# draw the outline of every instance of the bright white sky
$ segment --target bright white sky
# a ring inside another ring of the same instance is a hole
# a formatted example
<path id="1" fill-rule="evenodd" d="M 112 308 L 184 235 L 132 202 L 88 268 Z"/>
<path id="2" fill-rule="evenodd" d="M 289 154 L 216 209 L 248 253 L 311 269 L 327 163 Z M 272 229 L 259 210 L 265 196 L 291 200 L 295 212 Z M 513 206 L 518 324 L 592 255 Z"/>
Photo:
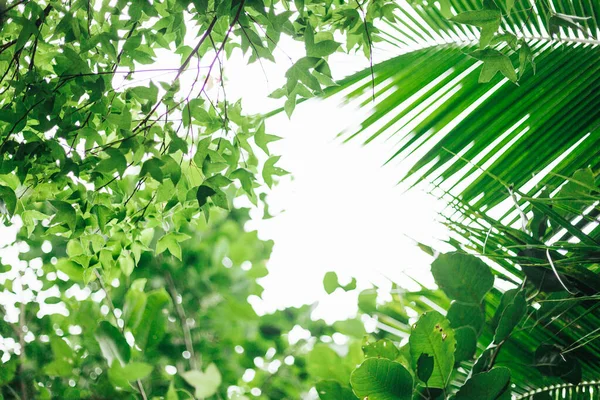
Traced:
<path id="1" fill-rule="evenodd" d="M 345 144 L 336 135 L 346 128 L 361 121 L 369 110 L 359 110 L 356 104 L 341 106 L 340 97 L 324 100 L 312 100 L 297 106 L 290 121 L 283 112 L 267 121 L 267 132 L 284 138 L 270 145 L 272 153 L 281 155 L 280 165 L 293 174 L 273 189 L 268 198 L 271 213 L 277 217 L 267 220 L 259 220 L 263 213 L 255 212 L 256 218 L 247 228 L 259 230 L 261 238 L 274 239 L 275 245 L 269 265 L 270 274 L 261 282 L 265 287 L 263 302 L 254 306 L 267 310 L 287 306 L 296 306 L 316 301 L 320 303 L 314 316 L 329 320 L 345 318 L 355 312 L 357 291 L 347 294 L 340 289 L 328 297 L 322 286 L 323 275 L 328 271 L 336 271 L 342 280 L 357 277 L 359 287 L 370 287 L 372 283 L 382 288 L 389 288 L 391 283 L 388 277 L 401 284 L 411 285 L 404 272 L 424 283 L 433 283 L 429 273 L 430 257 L 421 251 L 408 236 L 426 243 L 444 237 L 445 231 L 435 220 L 441 204 L 422 191 L 414 190 L 407 193 L 397 184 L 401 176 L 402 165 L 391 163 L 384 168 L 383 164 L 395 150 L 395 140 L 375 141 L 364 147 L 359 139 Z M 289 60 L 277 52 L 278 65 L 263 62 L 262 68 L 257 62 L 248 66 L 238 57 L 226 62 L 226 90 L 243 99 L 243 109 L 248 112 L 264 112 L 280 107 L 283 103 L 266 98 L 269 93 L 284 84 L 284 72 L 290 65 Z M 350 56 L 341 54 L 332 56 L 328 62 L 338 79 L 369 66 L 363 54 Z M 282 44 L 287 54 L 295 59 L 303 55 L 303 46 L 290 41 Z M 382 50 L 375 54 L 375 59 L 390 57 Z M 267 83 L 263 67 L 269 79 Z"/>

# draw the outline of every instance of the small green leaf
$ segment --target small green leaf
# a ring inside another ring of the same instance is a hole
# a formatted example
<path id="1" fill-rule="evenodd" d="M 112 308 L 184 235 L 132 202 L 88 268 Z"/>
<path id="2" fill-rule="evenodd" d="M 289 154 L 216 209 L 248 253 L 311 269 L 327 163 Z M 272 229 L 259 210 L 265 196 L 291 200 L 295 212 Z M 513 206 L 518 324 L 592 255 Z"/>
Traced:
<path id="1" fill-rule="evenodd" d="M 355 394 L 362 399 L 368 398 L 370 400 L 410 400 L 412 397 L 413 383 L 413 379 L 411 375 L 402 364 L 385 359 L 369 358 L 353 371 L 350 382 Z"/>
<path id="2" fill-rule="evenodd" d="M 221 375 L 215 364 L 212 363 L 208 365 L 205 371 L 195 370 L 188 371 L 181 374 L 185 381 L 195 388 L 195 398 L 204 398 L 212 396 L 216 393 L 222 381 Z"/>
<path id="3" fill-rule="evenodd" d="M 509 79 L 513 82 L 516 83 L 518 79 L 516 73 L 515 69 L 509 57 L 496 50 L 487 48 L 489 49 L 479 50 L 468 54 L 472 57 L 482 61 L 483 65 L 480 75 L 479 80 L 480 83 L 485 83 L 490 82 L 493 77 L 499 72 Z"/>
<path id="4" fill-rule="evenodd" d="M 255 134 L 254 138 L 256 145 L 264 151 L 268 155 L 270 155 L 268 147 L 269 143 L 277 141 L 281 139 L 281 137 L 273 135 L 267 134 L 265 132 L 265 127 L 264 123 L 259 126 Z"/>
<path id="5" fill-rule="evenodd" d="M 483 10 L 467 11 L 459 14 L 449 19 L 455 22 L 475 26 L 481 28 L 480 43 L 480 48 L 485 48 L 491 41 L 494 35 L 497 31 L 499 29 L 502 18 L 502 14 L 500 10 L 484 9 Z"/>
<path id="6" fill-rule="evenodd" d="M 273 156 L 268 159 L 265 163 L 263 167 L 262 175 L 265 182 L 270 188 L 272 187 L 274 182 L 273 180 L 273 176 L 284 176 L 290 174 L 283 169 L 275 166 L 275 165 L 279 160 L 281 156 Z"/>
<path id="7" fill-rule="evenodd" d="M 323 284 L 325 291 L 329 294 L 333 293 L 339 286 L 338 275 L 334 272 L 331 271 L 326 273 L 323 280 Z"/>

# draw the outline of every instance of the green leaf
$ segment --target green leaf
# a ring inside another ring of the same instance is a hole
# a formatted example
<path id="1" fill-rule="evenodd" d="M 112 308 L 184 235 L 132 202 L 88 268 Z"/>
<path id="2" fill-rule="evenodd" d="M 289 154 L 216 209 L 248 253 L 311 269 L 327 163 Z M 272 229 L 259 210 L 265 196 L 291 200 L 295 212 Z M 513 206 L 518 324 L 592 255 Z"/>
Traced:
<path id="1" fill-rule="evenodd" d="M 17 202 L 17 198 L 15 192 L 9 187 L 0 185 L 0 213 L 4 214 L 8 214 L 9 218 L 13 216 L 16 209 Z"/>
<path id="2" fill-rule="evenodd" d="M 434 369 L 434 357 L 424 353 L 419 356 L 417 362 L 416 373 L 418 378 L 426 384 L 426 385 L 432 374 Z"/>
<path id="3" fill-rule="evenodd" d="M 489 267 L 482 261 L 474 256 L 455 252 L 453 253 L 442 254 L 432 263 L 431 270 L 437 285 L 445 292 L 447 296 L 458 301 L 467 303 L 480 304 L 488 291 L 492 288 L 494 281 L 494 277 Z"/>
<path id="4" fill-rule="evenodd" d="M 479 80 L 480 83 L 487 83 L 499 72 L 512 81 L 516 83 L 518 79 L 516 73 L 515 69 L 509 57 L 502 53 L 496 50 L 487 48 L 489 49 L 479 50 L 468 54 L 472 57 L 482 61 L 483 65 L 480 75 Z"/>
<path id="5" fill-rule="evenodd" d="M 131 329 L 135 329 L 141 321 L 146 305 L 147 299 L 147 295 L 141 290 L 131 287 L 127 292 L 125 299 L 125 302 L 123 310 L 123 319 L 127 327 Z"/>
<path id="6" fill-rule="evenodd" d="M 241 185 L 243 190 L 249 195 L 253 195 L 253 183 L 255 179 L 253 174 L 247 170 L 243 168 L 239 168 L 231 173 L 230 176 L 233 179 L 238 179 Z"/>
<path id="7" fill-rule="evenodd" d="M 494 343 L 498 344 L 507 339 L 514 329 L 526 314 L 527 306 L 526 300 L 523 292 L 519 289 L 512 289 L 504 293 L 502 301 L 500 302 L 506 305 L 504 308 L 499 308 L 497 312 L 501 311 L 501 315 L 498 319 L 498 326 L 497 326 L 494 338 Z"/>
<path id="8" fill-rule="evenodd" d="M 317 392 L 320 400 L 338 400 L 342 399 L 347 400 L 358 400 L 350 388 L 343 386 L 339 382 L 332 380 L 325 380 L 317 382 L 316 387 Z"/>
<path id="9" fill-rule="evenodd" d="M 151 158 L 144 162 L 140 171 L 139 177 L 142 177 L 149 174 L 152 178 L 159 182 L 162 182 L 164 177 L 161 167 L 164 165 L 164 162 L 158 158 Z"/>
<path id="10" fill-rule="evenodd" d="M 548 30 L 551 36 L 551 37 L 558 36 L 560 37 L 560 28 L 562 27 L 566 30 L 571 29 L 576 32 L 586 33 L 581 25 L 581 21 L 584 21 L 592 17 L 581 17 L 559 13 L 553 13 L 548 22 Z"/>
<path id="11" fill-rule="evenodd" d="M 175 389 L 173 382 L 171 382 L 169 386 L 169 388 L 165 397 L 165 400 L 179 400 L 179 395 L 178 397 L 177 392 Z"/>
<path id="12" fill-rule="evenodd" d="M 499 28 L 502 18 L 502 14 L 500 10 L 482 9 L 484 10 L 468 11 L 459 14 L 449 19 L 455 22 L 479 27 L 481 28 L 480 43 L 480 48 L 484 48 L 488 45 Z"/>
<path id="13" fill-rule="evenodd" d="M 519 49 L 519 78 L 520 80 L 527 69 L 527 65 L 531 65 L 532 70 L 533 68 L 533 73 L 535 73 L 535 62 L 533 59 L 533 53 L 531 49 L 525 40 L 521 40 L 521 46 Z"/>
<path id="14" fill-rule="evenodd" d="M 110 147 L 104 150 L 108 157 L 100 161 L 96 167 L 96 171 L 107 174 L 112 172 L 117 171 L 121 177 L 122 177 L 127 167 L 127 162 L 125 157 L 122 152 L 118 149 Z"/>
<path id="15" fill-rule="evenodd" d="M 333 293 L 339 286 L 339 283 L 337 273 L 333 272 L 334 271 L 330 271 L 325 274 L 323 281 L 323 284 L 325 291 L 329 294 Z"/>
<path id="16" fill-rule="evenodd" d="M 465 383 L 458 391 L 455 398 L 457 400 L 471 400 L 475 399 L 480 400 L 496 400 L 508 387 L 510 380 L 510 369 L 503 367 L 497 367 L 489 371 L 474 375 L 469 379 Z"/>
<path id="17" fill-rule="evenodd" d="M 56 269 L 66 274 L 70 279 L 74 281 L 79 282 L 83 281 L 83 276 L 84 270 L 81 265 L 67 259 L 62 258 L 58 260 L 56 266 L 55 264 Z"/>
<path id="18" fill-rule="evenodd" d="M 273 156 L 268 159 L 265 163 L 263 168 L 262 175 L 265 182 L 270 188 L 272 187 L 274 182 L 273 180 L 273 176 L 284 176 L 290 174 L 283 169 L 275 166 L 275 165 L 279 160 L 281 156 Z"/>
<path id="19" fill-rule="evenodd" d="M 149 375 L 153 371 L 153 366 L 149 364 L 138 362 L 133 362 L 124 366 L 121 371 L 122 377 L 128 381 L 134 381 L 139 379 L 143 379 Z"/>
<path id="20" fill-rule="evenodd" d="M 413 383 L 413 379 L 411 375 L 402 364 L 385 359 L 369 358 L 353 371 L 350 382 L 355 394 L 362 399 L 368 398 L 370 400 L 410 400 L 412 397 Z"/>
<path id="21" fill-rule="evenodd" d="M 450 322 L 450 326 L 455 329 L 460 327 L 469 326 L 473 328 L 478 333 L 480 333 L 484 324 L 485 316 L 480 305 L 475 304 L 471 304 L 454 301 L 448 310 L 446 317 Z"/>
<path id="22" fill-rule="evenodd" d="M 135 268 L 135 264 L 133 259 L 129 251 L 124 251 L 120 256 L 118 260 L 119 265 L 120 269 L 126 277 L 130 276 L 134 269 Z"/>
<path id="23" fill-rule="evenodd" d="M 124 337 L 118 329 L 107 321 L 101 321 L 94 333 L 94 336 L 100 347 L 102 354 L 107 361 L 108 365 L 112 365 L 115 360 L 119 362 L 122 366 L 128 363 L 130 359 L 131 350 Z"/>
<path id="24" fill-rule="evenodd" d="M 195 388 L 195 398 L 204 398 L 212 396 L 216 393 L 222 381 L 221 375 L 218 369 L 214 363 L 210 363 L 204 372 L 197 370 L 193 370 L 182 373 L 181 375 L 187 383 Z"/>
<path id="25" fill-rule="evenodd" d="M 67 225 L 72 232 L 75 228 L 76 224 L 76 213 L 71 204 L 64 201 L 56 200 L 49 201 L 56 210 L 56 214 L 53 220 L 54 223 L 63 223 Z"/>
<path id="26" fill-rule="evenodd" d="M 138 326 L 133 332 L 136 341 L 136 345 L 145 350 L 151 349 L 157 346 L 162 340 L 166 331 L 166 315 L 163 311 L 169 304 L 171 299 L 168 293 L 163 289 L 159 289 L 148 293 L 146 305 L 142 318 L 142 322 Z"/>
<path id="27" fill-rule="evenodd" d="M 396 360 L 400 354 L 399 350 L 397 348 L 391 340 L 387 339 L 381 339 L 375 342 L 369 343 L 366 339 L 362 345 L 362 349 L 366 358 L 383 358 L 391 360 Z"/>
<path id="28" fill-rule="evenodd" d="M 202 185 L 198 187 L 196 195 L 198 201 L 199 207 L 200 208 L 202 208 L 207 202 L 209 197 L 214 195 L 217 192 L 212 188 L 206 185 Z"/>
<path id="29" fill-rule="evenodd" d="M 341 44 L 332 40 L 323 40 L 315 43 L 315 41 L 313 29 L 310 24 L 306 27 L 304 36 L 307 54 L 308 57 L 325 57 L 335 52 Z"/>
<path id="30" fill-rule="evenodd" d="M 156 246 L 156 254 L 160 254 L 164 252 L 167 248 L 171 254 L 175 257 L 181 261 L 182 259 L 182 251 L 176 236 L 174 233 L 168 233 L 159 239 Z"/>
<path id="31" fill-rule="evenodd" d="M 342 382 L 347 382 L 350 378 L 351 369 L 346 367 L 343 362 L 341 357 L 332 349 L 327 344 L 319 343 L 314 346 L 307 358 L 307 370 L 314 377 L 322 379 L 331 379 Z"/>
<path id="32" fill-rule="evenodd" d="M 418 360 L 422 354 L 428 354 L 434 358 L 434 370 L 427 384 L 431 388 L 443 388 L 447 386 L 455 361 L 454 354 L 456 346 L 455 334 L 448 321 L 439 313 L 435 311 L 431 311 L 422 315 L 413 328 L 409 339 L 410 351 L 413 362 L 413 368 L 416 368 Z"/>
<path id="33" fill-rule="evenodd" d="M 577 384 L 581 382 L 582 374 L 581 366 L 578 360 L 570 355 L 569 353 L 564 353 L 562 348 L 553 344 L 542 344 L 536 349 L 534 358 L 537 369 L 544 375 L 552 377 L 559 377 L 572 384 Z"/>
<path id="34" fill-rule="evenodd" d="M 463 326 L 455 330 L 456 345 L 455 356 L 455 362 L 458 363 L 462 361 L 466 361 L 471 360 L 474 356 L 476 352 L 477 348 L 477 334 L 475 330 L 470 326 Z"/>
<path id="35" fill-rule="evenodd" d="M 281 137 L 273 135 L 267 134 L 265 132 L 265 125 L 266 124 L 262 123 L 257 130 L 254 136 L 255 144 L 260 148 L 268 155 L 270 154 L 268 147 L 269 143 L 277 141 L 281 139 Z"/>
<path id="36" fill-rule="evenodd" d="M 358 298 L 358 306 L 361 311 L 368 314 L 374 313 L 377 309 L 377 297 L 378 297 L 376 289 L 367 289 L 360 292 Z"/>

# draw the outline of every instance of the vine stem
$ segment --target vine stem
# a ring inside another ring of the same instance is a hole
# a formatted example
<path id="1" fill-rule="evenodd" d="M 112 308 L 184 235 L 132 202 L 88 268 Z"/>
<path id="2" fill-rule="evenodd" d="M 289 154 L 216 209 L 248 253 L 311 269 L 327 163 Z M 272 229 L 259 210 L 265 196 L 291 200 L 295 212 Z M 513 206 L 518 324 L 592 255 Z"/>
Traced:
<path id="1" fill-rule="evenodd" d="M 99 272 L 94 268 L 94 273 L 99 282 L 101 287 L 105 294 L 108 305 L 115 319 L 117 327 L 125 337 L 125 329 L 119 325 L 119 319 L 116 313 L 116 309 L 108 291 Z M 143 400 L 148 400 L 143 384 L 140 379 L 136 379 L 136 384 L 141 395 Z"/>

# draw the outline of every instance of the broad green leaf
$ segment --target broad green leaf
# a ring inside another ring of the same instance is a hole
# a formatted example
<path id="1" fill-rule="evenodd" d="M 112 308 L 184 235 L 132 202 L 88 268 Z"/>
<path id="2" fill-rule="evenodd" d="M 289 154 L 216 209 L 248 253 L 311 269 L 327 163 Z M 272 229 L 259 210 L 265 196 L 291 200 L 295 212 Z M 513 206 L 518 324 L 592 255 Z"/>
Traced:
<path id="1" fill-rule="evenodd" d="M 447 296 L 458 301 L 467 303 L 480 304 L 484 296 L 493 287 L 494 277 L 489 267 L 482 261 L 476 257 L 471 255 L 459 253 L 442 254 L 431 264 L 431 271 L 438 286 L 445 292 Z"/>
<path id="2" fill-rule="evenodd" d="M 123 318 L 125 325 L 131 329 L 135 329 L 141 321 L 145 308 L 147 300 L 147 295 L 141 290 L 131 287 L 127 292 L 125 299 L 125 302 L 123 310 Z"/>
<path id="3" fill-rule="evenodd" d="M 582 378 L 582 369 L 579 361 L 568 353 L 564 353 L 562 348 L 556 345 L 550 344 L 542 344 L 536 349 L 534 358 L 535 360 L 535 365 L 542 374 L 552 377 L 559 377 L 572 384 L 577 384 L 581 382 Z"/>
<path id="4" fill-rule="evenodd" d="M 157 346 L 163 338 L 166 332 L 166 315 L 163 311 L 169 304 L 171 299 L 168 293 L 163 289 L 160 289 L 147 293 L 146 307 L 142 316 L 142 321 L 133 332 L 137 345 L 144 350 L 148 350 Z"/>
<path id="5" fill-rule="evenodd" d="M 411 375 L 402 364 L 385 359 L 369 358 L 354 370 L 351 376 L 350 382 L 354 392 L 360 399 L 379 400 L 408 400 L 412 399 L 413 379 Z"/>
<path id="6" fill-rule="evenodd" d="M 446 317 L 450 321 L 450 326 L 454 329 L 465 326 L 470 326 L 478 333 L 480 333 L 484 324 L 485 316 L 481 306 L 476 304 L 471 304 L 454 301 L 448 310 Z"/>
<path id="7" fill-rule="evenodd" d="M 346 367 L 342 359 L 334 350 L 324 343 L 317 343 L 307 357 L 307 369 L 310 374 L 316 378 L 325 379 L 327 380 L 332 379 L 341 382 L 348 382 L 350 377 L 351 369 Z"/>
<path id="8" fill-rule="evenodd" d="M 480 400 L 496 400 L 505 390 L 509 390 L 508 387 L 511 374 L 509 369 L 504 367 L 492 368 L 490 371 L 474 375 L 466 381 L 464 385 L 459 390 L 456 395 L 456 400 L 471 400 L 475 399 Z"/>
<path id="9" fill-rule="evenodd" d="M 221 374 L 215 364 L 211 363 L 207 367 L 205 371 L 195 370 L 187 371 L 181 374 L 185 381 L 195 388 L 195 398 L 204 398 L 212 396 L 216 393 L 222 382 Z"/>
<path id="10" fill-rule="evenodd" d="M 94 336 L 100 347 L 102 354 L 107 361 L 108 365 L 112 365 L 114 361 L 118 361 L 122 366 L 128 363 L 130 359 L 131 350 L 124 337 L 118 329 L 107 321 L 101 321 L 94 333 Z"/>
<path id="11" fill-rule="evenodd" d="M 497 310 L 501 312 L 496 330 L 494 338 L 494 343 L 498 344 L 507 339 L 515 328 L 526 314 L 527 305 L 524 293 L 519 289 L 512 289 L 504 293 L 502 301 L 506 306 Z"/>
<path id="12" fill-rule="evenodd" d="M 431 311 L 422 315 L 414 326 L 409 339 L 410 351 L 413 362 L 413 368 L 416 368 L 417 362 L 422 354 L 428 354 L 434 358 L 434 369 L 432 375 L 427 383 L 429 387 L 436 388 L 443 388 L 447 386 L 455 361 L 454 354 L 456 347 L 456 341 L 454 331 L 450 326 L 449 322 L 439 313 L 435 311 Z"/>
<path id="13" fill-rule="evenodd" d="M 455 329 L 456 346 L 455 357 L 455 362 L 458 363 L 458 362 L 471 360 L 474 356 L 476 352 L 477 348 L 477 334 L 475 330 L 470 326 L 465 326 Z"/>
<path id="14" fill-rule="evenodd" d="M 164 162 L 158 158 L 151 158 L 144 162 L 140 171 L 139 177 L 149 175 L 157 181 L 162 182 L 164 178 L 164 175 L 161 168 L 164 164 Z"/>
<path id="15" fill-rule="evenodd" d="M 129 381 L 135 381 L 133 380 L 143 379 L 149 375 L 153 371 L 153 366 L 149 364 L 138 362 L 132 362 L 122 367 L 121 373 L 123 378 Z"/>
<path id="16" fill-rule="evenodd" d="M 332 380 L 325 380 L 317 382 L 316 387 L 317 392 L 320 400 L 338 400 L 342 399 L 353 400 L 358 400 L 350 388 L 343 386 L 339 382 Z"/>

